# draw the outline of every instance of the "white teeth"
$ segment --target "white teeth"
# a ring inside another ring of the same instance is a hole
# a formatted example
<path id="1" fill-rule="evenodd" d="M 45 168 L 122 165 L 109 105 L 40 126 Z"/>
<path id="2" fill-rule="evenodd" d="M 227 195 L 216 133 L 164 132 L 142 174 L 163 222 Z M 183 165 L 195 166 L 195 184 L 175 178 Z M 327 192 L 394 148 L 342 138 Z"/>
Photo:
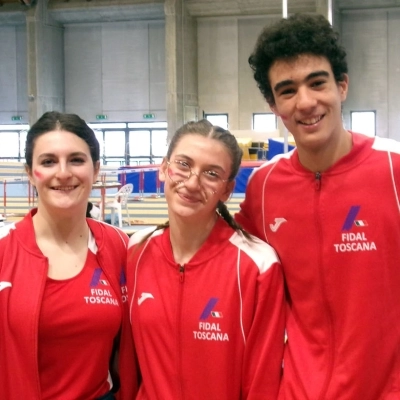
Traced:
<path id="1" fill-rule="evenodd" d="M 302 124 L 307 125 L 311 125 L 316 123 L 320 120 L 321 120 L 322 117 L 320 116 L 318 117 L 317 117 L 305 120 L 300 121 Z"/>
<path id="2" fill-rule="evenodd" d="M 68 187 L 54 187 L 54 190 L 65 191 L 72 190 L 75 188 L 72 186 Z"/>

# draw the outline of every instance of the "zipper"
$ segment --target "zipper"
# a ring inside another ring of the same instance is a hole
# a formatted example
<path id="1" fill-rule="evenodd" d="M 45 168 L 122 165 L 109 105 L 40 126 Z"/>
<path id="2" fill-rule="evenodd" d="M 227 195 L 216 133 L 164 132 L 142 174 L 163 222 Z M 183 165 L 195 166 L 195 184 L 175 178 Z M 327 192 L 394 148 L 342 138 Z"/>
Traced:
<path id="1" fill-rule="evenodd" d="M 326 310 L 326 315 L 328 327 L 327 332 L 328 336 L 328 340 L 331 346 L 327 356 L 328 359 L 327 364 L 327 372 L 322 382 L 322 386 L 317 398 L 319 400 L 324 400 L 331 380 L 334 362 L 334 354 L 333 349 L 336 343 L 334 330 L 333 329 L 333 319 L 332 312 L 326 293 L 325 288 L 327 284 L 326 272 L 324 268 L 323 242 L 322 238 L 323 232 L 322 225 L 323 227 L 323 218 L 321 208 L 321 184 L 322 176 L 321 172 L 315 172 L 315 201 L 314 205 L 315 209 L 315 219 L 318 238 L 318 263 L 319 277 L 322 293 L 322 300 Z"/>
<path id="2" fill-rule="evenodd" d="M 177 382 L 179 394 L 178 399 L 184 399 L 183 375 L 182 359 L 183 355 L 182 344 L 182 310 L 183 306 L 184 274 L 185 270 L 184 265 L 178 265 L 179 281 L 179 286 L 177 310 L 178 310 L 177 317 L 177 336 L 176 334 L 177 344 L 176 342 L 178 357 L 177 361 L 178 375 L 178 382 Z"/>
<path id="3" fill-rule="evenodd" d="M 180 282 L 183 283 L 184 281 L 184 265 L 179 265 L 179 266 Z"/>
<path id="4" fill-rule="evenodd" d="M 316 172 L 315 175 L 316 182 L 315 183 L 315 187 L 318 192 L 321 188 L 321 177 L 322 177 L 320 172 Z"/>

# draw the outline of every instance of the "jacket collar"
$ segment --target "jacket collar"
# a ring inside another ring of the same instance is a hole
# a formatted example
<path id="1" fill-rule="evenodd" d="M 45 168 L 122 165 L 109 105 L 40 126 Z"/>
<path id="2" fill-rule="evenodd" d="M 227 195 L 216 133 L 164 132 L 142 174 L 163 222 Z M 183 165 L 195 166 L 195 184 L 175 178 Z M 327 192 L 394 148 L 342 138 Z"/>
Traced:
<path id="1" fill-rule="evenodd" d="M 337 173 L 341 173 L 353 168 L 364 160 L 371 155 L 373 151 L 372 147 L 374 139 L 362 134 L 355 133 L 351 131 L 350 132 L 352 136 L 352 141 L 353 145 L 351 151 L 347 154 L 341 158 L 334 164 L 325 171 L 324 170 L 324 174 Z M 310 174 L 312 172 L 307 169 L 300 163 L 298 153 L 296 148 L 291 158 L 291 163 L 295 170 L 303 174 L 306 173 Z"/>
<path id="2" fill-rule="evenodd" d="M 186 268 L 194 267 L 202 264 L 222 252 L 224 246 L 228 244 L 228 240 L 235 232 L 226 222 L 222 217 L 219 216 L 209 236 L 197 252 L 189 262 L 185 264 Z M 169 262 L 176 266 L 177 264 L 174 259 L 169 234 L 169 228 L 166 228 L 161 236 L 161 244 L 162 250 Z"/>

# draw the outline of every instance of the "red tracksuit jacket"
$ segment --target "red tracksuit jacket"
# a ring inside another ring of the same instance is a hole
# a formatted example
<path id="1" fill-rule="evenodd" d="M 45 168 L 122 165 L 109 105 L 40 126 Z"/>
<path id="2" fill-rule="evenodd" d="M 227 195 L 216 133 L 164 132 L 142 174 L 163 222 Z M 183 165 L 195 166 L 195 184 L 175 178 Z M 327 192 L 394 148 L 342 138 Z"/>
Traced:
<path id="1" fill-rule="evenodd" d="M 5 227 L 0 230 L 0 398 L 8 400 L 41 400 L 37 347 L 40 306 L 47 274 L 48 263 L 36 244 L 32 218 L 37 210 L 32 210 L 22 221 Z M 111 226 L 91 219 L 87 219 L 91 231 L 95 238 L 98 249 L 97 258 L 102 269 L 118 297 L 119 304 L 126 304 L 127 296 L 125 282 L 120 279 L 126 260 L 126 245 L 128 237 Z M 122 323 L 119 351 L 119 373 L 121 381 L 119 400 L 131 400 L 135 398 L 137 386 L 137 374 L 130 329 L 127 307 L 121 307 Z M 20 320 L 22 314 L 25 318 L 24 323 L 15 327 L 13 322 Z"/>
<path id="2" fill-rule="evenodd" d="M 373 139 L 354 133 L 352 151 L 320 175 L 303 169 L 299 161 L 297 151 L 272 159 L 254 172 L 249 181 L 245 199 L 236 218 L 249 231 L 272 245 L 280 257 L 288 290 L 288 309 L 287 324 L 288 344 L 285 351 L 283 380 L 281 393 L 283 399 L 306 400 L 391 400 L 400 399 L 400 143 L 377 137 Z"/>
<path id="3" fill-rule="evenodd" d="M 220 218 L 206 241 L 189 263 L 181 266 L 174 261 L 169 238 L 169 228 L 155 232 L 144 244 L 137 248 L 133 245 L 139 240 L 134 235 L 130 242 L 134 249 L 128 255 L 128 289 L 132 295 L 130 302 L 130 311 L 133 333 L 143 380 L 137 399 L 166 400 L 236 400 L 243 399 L 276 400 L 281 375 L 284 335 L 284 306 L 282 273 L 276 254 L 271 247 L 255 238 L 254 242 L 249 241 L 235 231 Z"/>

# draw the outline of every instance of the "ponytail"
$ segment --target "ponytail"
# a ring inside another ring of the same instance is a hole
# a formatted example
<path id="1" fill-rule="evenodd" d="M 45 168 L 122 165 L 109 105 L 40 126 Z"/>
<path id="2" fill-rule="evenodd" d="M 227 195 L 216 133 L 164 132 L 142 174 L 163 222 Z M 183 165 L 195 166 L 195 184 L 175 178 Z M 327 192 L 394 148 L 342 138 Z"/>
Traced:
<path id="1" fill-rule="evenodd" d="M 252 238 L 250 234 L 246 231 L 234 220 L 227 207 L 225 203 L 221 201 L 219 201 L 217 205 L 217 211 L 220 216 L 228 223 L 228 225 L 236 231 L 238 231 L 242 232 L 245 237 L 250 240 L 252 240 Z"/>

